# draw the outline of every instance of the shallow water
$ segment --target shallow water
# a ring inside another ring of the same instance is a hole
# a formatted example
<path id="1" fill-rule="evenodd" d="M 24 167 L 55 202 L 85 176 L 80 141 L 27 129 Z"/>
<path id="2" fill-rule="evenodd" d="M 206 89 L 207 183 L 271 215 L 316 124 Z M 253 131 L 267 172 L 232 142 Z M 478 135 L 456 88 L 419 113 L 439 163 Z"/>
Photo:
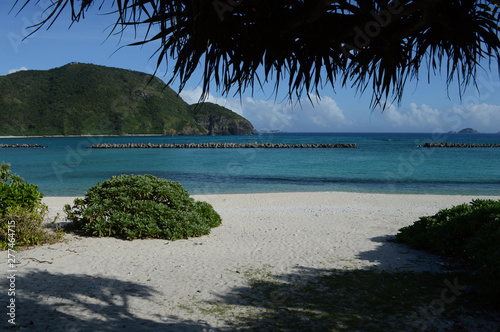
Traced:
<path id="1" fill-rule="evenodd" d="M 500 195 L 500 148 L 419 148 L 418 145 L 429 142 L 484 143 L 500 143 L 500 135 L 480 134 L 461 135 L 455 134 L 428 134 L 294 133 L 282 133 L 251 136 L 138 137 L 98 137 L 16 138 L 0 139 L 0 144 L 41 144 L 49 147 L 42 149 L 0 149 L 0 161 L 11 163 L 11 169 L 31 183 L 36 183 L 46 196 L 82 196 L 89 187 L 114 175 L 127 174 L 150 174 L 180 182 L 191 194 L 243 193 L 305 191 L 339 191 L 399 193 L 475 195 Z M 130 143 L 199 143 L 206 142 L 310 144 L 317 143 L 357 143 L 358 149 L 117 149 L 109 150 L 87 149 L 91 144 L 106 143 Z"/>

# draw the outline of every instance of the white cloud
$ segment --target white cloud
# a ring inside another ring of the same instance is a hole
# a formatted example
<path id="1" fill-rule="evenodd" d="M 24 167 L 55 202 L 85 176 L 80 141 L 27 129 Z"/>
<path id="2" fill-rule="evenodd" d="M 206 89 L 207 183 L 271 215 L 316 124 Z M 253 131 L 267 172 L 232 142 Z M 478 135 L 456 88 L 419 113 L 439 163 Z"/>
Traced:
<path id="1" fill-rule="evenodd" d="M 239 99 L 228 99 L 216 97 L 209 92 L 208 97 L 205 101 L 217 104 L 227 108 L 238 114 L 242 115 L 242 109 L 240 104 Z M 189 104 L 193 104 L 198 103 L 202 94 L 202 87 L 197 87 L 190 90 L 182 90 L 180 94 L 181 98 Z"/>
<path id="2" fill-rule="evenodd" d="M 23 71 L 28 70 L 28 68 L 24 66 L 23 66 L 18 69 L 10 69 L 8 72 L 8 74 L 11 74 L 19 71 Z"/>
<path id="3" fill-rule="evenodd" d="M 215 103 L 228 108 L 248 119 L 259 130 L 279 130 L 292 132 L 307 131 L 338 131 L 353 123 L 345 117 L 342 110 L 333 99 L 327 96 L 321 99 L 316 99 L 312 95 L 313 104 L 307 99 L 300 100 L 300 103 L 293 105 L 287 102 L 279 102 L 272 100 L 265 100 L 248 97 L 243 99 L 235 98 L 217 98 L 210 93 L 206 101 Z M 202 89 L 198 87 L 194 89 L 182 91 L 180 95 L 186 102 L 190 104 L 198 102 Z"/>
<path id="4" fill-rule="evenodd" d="M 383 112 L 379 109 L 375 112 L 380 112 L 380 118 L 387 123 L 390 127 L 407 130 L 430 132 L 436 128 L 441 127 L 440 119 L 441 115 L 440 111 L 424 104 L 419 106 L 412 102 L 409 107 L 399 110 L 393 105 L 388 106 Z"/>
<path id="5" fill-rule="evenodd" d="M 193 104 L 198 102 L 202 93 L 202 89 L 201 87 L 197 87 L 194 89 L 189 90 L 183 89 L 180 93 L 181 98 L 189 104 Z M 214 101 L 211 101 L 216 99 L 210 94 L 209 93 L 209 98 L 213 100 L 206 100 L 212 102 Z"/>
<path id="6" fill-rule="evenodd" d="M 338 105 L 331 97 L 326 96 L 319 100 L 313 101 L 313 105 L 309 100 L 301 100 L 301 107 L 297 107 L 292 110 L 293 118 L 293 131 L 336 131 L 345 130 L 345 128 L 352 125 L 352 121 L 348 120 L 345 116 L 342 109 Z"/>
<path id="7" fill-rule="evenodd" d="M 236 98 L 222 98 L 209 94 L 207 101 L 215 103 L 228 108 L 248 119 L 259 130 L 279 130 L 291 132 L 323 132 L 345 131 L 360 132 L 364 131 L 395 132 L 447 132 L 451 130 L 456 131 L 470 127 L 484 133 L 493 133 L 500 132 L 500 106 L 488 104 L 475 104 L 443 110 L 439 110 L 428 105 L 412 103 L 405 107 L 399 108 L 391 104 L 383 112 L 380 108 L 374 111 L 370 120 L 368 110 L 365 119 L 363 113 L 357 115 L 352 111 L 346 115 L 335 100 L 328 96 L 319 99 L 312 95 L 313 104 L 307 99 L 303 99 L 293 105 L 288 102 L 280 102 L 272 100 L 265 100 L 248 97 L 242 99 Z M 190 104 L 198 102 L 202 89 L 198 87 L 194 89 L 181 91 L 181 97 Z"/>
<path id="8" fill-rule="evenodd" d="M 274 101 L 253 99 L 254 98 L 247 97 L 242 102 L 243 116 L 247 118 L 258 130 L 275 130 L 290 131 L 289 129 L 294 118 L 287 108 L 285 104 L 279 103 Z"/>
<path id="9" fill-rule="evenodd" d="M 500 132 L 500 105 L 483 104 L 471 104 L 461 107 L 455 107 L 447 111 L 444 115 L 445 121 L 452 130 L 456 131 L 467 127 L 476 129 L 480 132 L 489 133 L 495 133 Z"/>
<path id="10" fill-rule="evenodd" d="M 472 128 L 484 133 L 500 132 L 500 106 L 487 104 L 472 104 L 461 107 L 455 107 L 445 110 L 434 109 L 427 105 L 423 104 L 419 106 L 412 102 L 408 107 L 399 110 L 392 104 L 382 112 L 377 110 L 380 119 L 389 127 L 397 131 L 444 132 L 451 131 L 458 131 L 464 128 Z"/>

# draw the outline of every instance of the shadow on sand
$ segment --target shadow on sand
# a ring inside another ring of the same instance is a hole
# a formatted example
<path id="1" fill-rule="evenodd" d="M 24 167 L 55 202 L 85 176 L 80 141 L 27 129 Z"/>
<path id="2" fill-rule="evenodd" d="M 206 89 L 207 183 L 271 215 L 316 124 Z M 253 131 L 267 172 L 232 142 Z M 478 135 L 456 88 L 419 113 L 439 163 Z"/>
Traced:
<path id="1" fill-rule="evenodd" d="M 246 272 L 249 282 L 248 286 L 236 288 L 228 294 L 221 295 L 218 301 L 207 304 L 207 309 L 215 311 L 222 309 L 226 311 L 233 328 L 263 331 L 411 331 L 423 330 L 444 331 L 464 331 L 475 330 L 480 326 L 482 331 L 496 331 L 500 323 L 498 312 L 486 310 L 463 293 L 464 285 L 467 276 L 465 272 L 434 256 L 422 252 L 422 257 L 415 256 L 415 252 L 403 245 L 389 241 L 392 237 L 374 237 L 372 241 L 382 243 L 375 250 L 361 253 L 357 256 L 361 259 L 379 263 L 376 268 L 364 269 L 321 269 L 299 266 L 293 273 L 281 275 L 273 275 L 263 270 Z M 403 259 L 409 254 L 416 258 L 417 264 L 424 264 L 432 261 L 443 266 L 443 271 L 425 272 L 418 266 L 419 272 L 394 270 L 394 259 Z"/>
<path id="2" fill-rule="evenodd" d="M 266 331 L 383 331 L 412 331 L 420 329 L 457 331 L 476 330 L 479 323 L 482 331 L 495 331 L 500 322 L 498 312 L 487 311 L 474 305 L 466 295 L 448 288 L 446 299 L 442 298 L 447 279 L 451 284 L 466 285 L 464 271 L 451 271 L 436 273 L 418 273 L 389 270 L 394 266 L 393 259 L 402 258 L 410 251 L 406 247 L 389 241 L 384 237 L 371 239 L 382 244 L 374 250 L 358 254 L 358 258 L 379 263 L 376 269 L 322 269 L 299 266 L 291 274 L 273 275 L 263 269 L 256 271 L 244 271 L 249 283 L 219 296 L 215 301 L 201 304 L 200 317 L 215 316 L 220 320 L 225 320 L 227 328 L 222 329 L 209 326 L 203 321 L 187 321 L 172 316 L 160 317 L 150 312 L 162 312 L 154 289 L 138 283 L 100 276 L 53 273 L 41 270 L 32 270 L 16 280 L 16 326 L 9 325 L 4 315 L 3 327 L 15 330 L 37 331 L 216 331 L 236 329 Z"/>
<path id="3" fill-rule="evenodd" d="M 16 313 L 15 325 L 9 324 L 4 317 L 2 327 L 7 330 L 40 331 L 115 331 L 119 330 L 138 331 L 168 331 L 172 330 L 199 331 L 209 331 L 211 327 L 202 323 L 187 321 L 179 321 L 174 317 L 162 317 L 148 316 L 148 312 L 157 305 L 150 300 L 156 290 L 134 282 L 122 281 L 107 277 L 70 274 L 59 274 L 38 270 L 34 270 L 23 275 L 16 279 Z M 137 301 L 134 306 L 135 310 L 131 309 L 130 302 L 139 300 L 144 302 L 146 308 L 137 309 Z"/>

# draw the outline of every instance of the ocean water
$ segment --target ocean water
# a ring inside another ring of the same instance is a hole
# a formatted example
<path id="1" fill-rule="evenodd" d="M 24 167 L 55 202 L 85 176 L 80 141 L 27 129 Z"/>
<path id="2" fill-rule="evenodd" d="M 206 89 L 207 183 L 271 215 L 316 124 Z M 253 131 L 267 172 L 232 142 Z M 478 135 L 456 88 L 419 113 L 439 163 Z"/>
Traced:
<path id="1" fill-rule="evenodd" d="M 41 144 L 49 147 L 42 149 L 28 148 L 0 149 L 0 161 L 11 163 L 11 170 L 37 186 L 47 196 L 83 196 L 89 187 L 114 175 L 127 174 L 150 174 L 179 182 L 192 194 L 246 193 L 308 191 L 327 191 L 420 194 L 489 195 L 500 195 L 500 148 L 419 148 L 418 145 L 429 142 L 484 143 L 500 143 L 500 134 L 399 134 L 325 133 L 281 133 L 250 136 L 141 137 L 85 137 L 53 138 L 10 138 L 0 139 L 0 144 Z M 200 143 L 204 142 L 261 143 L 311 144 L 316 143 L 357 143 L 358 149 L 105 149 L 87 149 L 91 144 L 106 143 L 130 143 Z"/>

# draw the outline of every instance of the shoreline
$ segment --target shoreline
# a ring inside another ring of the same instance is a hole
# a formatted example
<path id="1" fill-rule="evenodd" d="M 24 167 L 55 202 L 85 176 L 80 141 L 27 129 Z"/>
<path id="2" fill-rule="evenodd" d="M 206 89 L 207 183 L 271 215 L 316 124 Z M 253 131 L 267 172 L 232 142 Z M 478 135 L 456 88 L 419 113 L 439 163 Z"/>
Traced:
<path id="1" fill-rule="evenodd" d="M 0 136 L 0 139 L 21 138 L 60 138 L 81 137 L 144 137 L 153 136 L 155 137 L 160 136 L 171 137 L 171 135 L 153 134 L 144 134 L 122 135 L 106 135 L 100 134 L 96 135 L 92 135 L 88 134 L 90 135 L 48 135 L 26 136 Z M 198 135 L 201 136 L 206 136 L 204 135 Z"/>
<path id="2" fill-rule="evenodd" d="M 468 135 L 472 136 L 477 135 L 500 135 L 500 132 L 483 132 L 471 134 L 464 134 L 444 132 L 440 133 L 428 132 L 384 132 L 386 131 L 378 132 L 287 132 L 261 131 L 256 134 L 246 135 L 193 135 L 196 136 L 217 136 L 221 137 L 232 136 L 256 136 L 260 135 L 289 134 L 296 135 L 311 134 L 333 134 L 337 135 L 350 134 L 348 135 L 354 134 L 393 135 L 393 134 L 397 135 L 402 134 L 409 135 L 413 134 L 418 135 Z M 0 135 L 0 139 L 13 138 L 56 138 L 79 137 L 145 137 L 149 136 L 158 137 L 156 136 L 172 137 L 172 135 L 156 134 L 125 134 L 121 135 L 105 134 L 82 134 L 80 135 L 40 135 L 28 136 L 24 135 L 20 136 L 12 135 Z M 182 137 L 184 136 L 174 135 L 174 137 Z"/>
<path id="3" fill-rule="evenodd" d="M 443 197 L 447 196 L 454 197 L 468 197 L 472 199 L 478 198 L 489 199 L 489 198 L 496 199 L 500 199 L 500 194 L 467 194 L 459 193 L 455 194 L 447 193 L 428 193 L 394 192 L 373 192 L 351 191 L 278 191 L 274 192 L 271 191 L 267 192 L 240 192 L 216 193 L 190 194 L 190 196 L 196 199 L 196 197 L 228 196 L 251 195 L 276 195 L 299 194 L 305 195 L 314 194 L 312 195 L 321 194 L 357 195 L 374 195 L 397 196 L 432 196 Z M 44 198 L 53 199 L 82 198 L 86 195 L 44 195 Z"/>

